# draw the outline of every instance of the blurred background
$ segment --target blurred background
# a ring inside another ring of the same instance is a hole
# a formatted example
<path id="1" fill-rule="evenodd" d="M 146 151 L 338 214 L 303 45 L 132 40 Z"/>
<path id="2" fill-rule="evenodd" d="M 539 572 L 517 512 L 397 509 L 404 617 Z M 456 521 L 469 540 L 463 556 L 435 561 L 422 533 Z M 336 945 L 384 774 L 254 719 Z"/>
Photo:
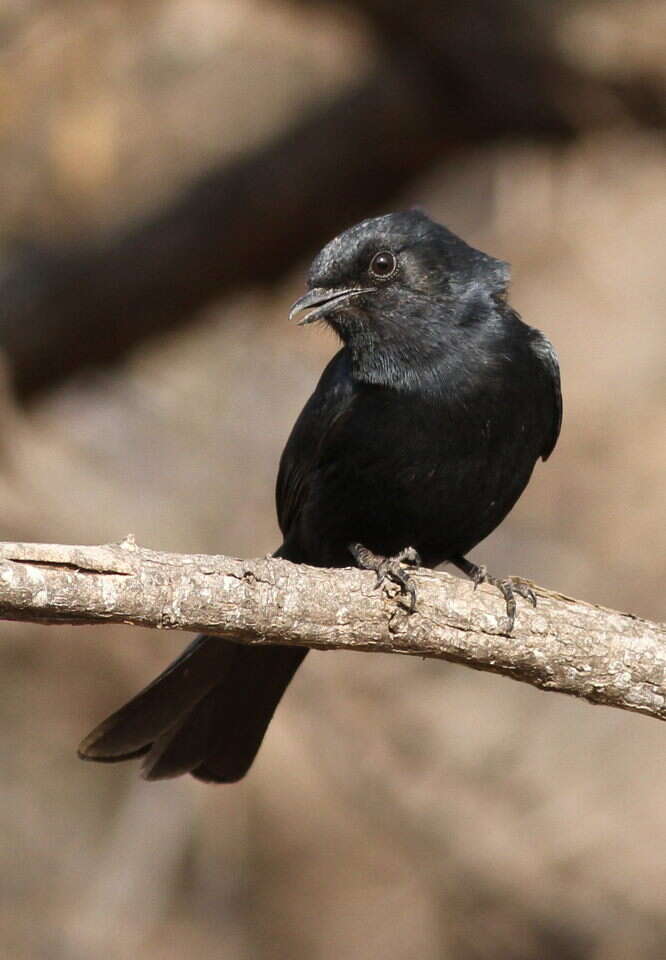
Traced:
<path id="1" fill-rule="evenodd" d="M 272 493 L 279 455 L 291 425 L 336 345 L 332 335 L 287 324 L 288 304 L 302 292 L 309 257 L 337 231 L 366 216 L 417 204 L 475 245 L 513 264 L 513 304 L 553 339 L 561 358 L 566 415 L 560 444 L 502 528 L 473 554 L 497 572 L 519 573 L 566 593 L 652 618 L 664 618 L 665 440 L 666 5 L 648 0 L 424 0 L 339 3 L 254 0 L 2 0 L 0 15 L 0 504 L 3 539 L 98 543 L 134 534 L 142 545 L 167 550 L 261 556 L 278 545 Z M 588 705 L 444 663 L 354 654 L 312 654 L 288 691 L 250 777 L 238 786 L 211 788 L 187 779 L 148 785 L 135 768 L 81 764 L 74 753 L 81 735 L 157 673 L 187 638 L 125 628 L 42 628 L 4 623 L 0 641 L 0 954 L 11 959 L 145 958 L 463 960 L 619 960 L 666 957 L 666 728 L 652 720 Z"/>

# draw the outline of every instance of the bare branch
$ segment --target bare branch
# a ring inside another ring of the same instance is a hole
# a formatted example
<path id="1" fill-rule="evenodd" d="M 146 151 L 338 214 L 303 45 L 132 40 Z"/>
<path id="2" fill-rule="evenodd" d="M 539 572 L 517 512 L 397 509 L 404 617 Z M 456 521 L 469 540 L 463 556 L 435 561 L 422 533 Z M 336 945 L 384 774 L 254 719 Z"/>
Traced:
<path id="1" fill-rule="evenodd" d="M 131 537 L 119 544 L 89 546 L 19 543 L 0 543 L 0 618 L 41 623 L 92 624 L 117 623 L 210 633 L 245 643 L 266 643 L 396 653 L 443 659 L 510 676 L 543 689 L 569 693 L 591 701 L 666 719 L 666 627 L 535 587 L 538 609 L 521 606 L 513 635 L 503 634 L 504 604 L 495 590 L 484 586 L 475 592 L 470 584 L 442 572 L 417 571 L 418 609 L 410 616 L 396 599 L 374 589 L 374 575 L 353 569 L 330 570 L 305 566 L 273 558 L 242 560 L 221 556 L 167 554 L 139 548 Z"/>

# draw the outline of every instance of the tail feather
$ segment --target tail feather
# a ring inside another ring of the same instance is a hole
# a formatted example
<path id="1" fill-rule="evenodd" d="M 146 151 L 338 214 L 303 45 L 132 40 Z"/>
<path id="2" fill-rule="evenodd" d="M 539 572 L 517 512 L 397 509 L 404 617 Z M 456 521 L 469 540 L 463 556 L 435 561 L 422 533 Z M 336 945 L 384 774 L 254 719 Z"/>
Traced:
<path id="1" fill-rule="evenodd" d="M 274 712 L 293 675 L 307 652 L 305 648 L 269 646 L 246 646 L 219 638 L 202 635 L 196 638 L 173 663 L 135 697 L 105 720 L 82 741 L 78 750 L 80 758 L 101 762 L 117 762 L 143 756 L 142 776 L 150 780 L 168 778 L 188 773 L 203 781 L 232 782 L 243 777 L 253 762 Z M 289 557 L 290 550 L 284 545 L 273 556 Z"/>
<path id="2" fill-rule="evenodd" d="M 207 755 L 204 761 L 191 771 L 196 778 L 209 782 L 234 782 L 241 779 L 248 771 L 261 745 L 268 726 L 282 696 L 297 669 L 307 653 L 307 648 L 287 647 L 266 647 L 262 648 L 243 648 L 244 658 L 236 664 L 225 696 L 216 697 L 213 690 L 206 698 L 208 728 L 210 737 Z"/>
<path id="3" fill-rule="evenodd" d="M 100 762 L 117 762 L 143 756 L 142 774 L 148 780 L 171 778 L 190 772 L 199 779 L 216 782 L 233 782 L 242 778 L 252 764 L 274 712 L 295 671 L 307 652 L 306 648 L 243 646 L 219 638 L 200 636 L 164 672 L 134 698 L 104 721 L 84 739 L 79 748 L 79 757 Z"/>
<path id="4" fill-rule="evenodd" d="M 155 741 L 144 759 L 142 773 L 145 778 L 151 780 L 170 778 L 189 772 L 200 779 L 218 782 L 233 782 L 242 778 L 252 764 L 280 698 L 307 651 L 303 648 L 265 647 L 240 647 L 223 680 L 210 690 L 179 723 L 169 729 Z"/>
<path id="5" fill-rule="evenodd" d="M 209 749 L 210 734 L 209 730 L 210 710 L 207 706 L 210 702 L 211 695 L 219 695 L 220 684 L 193 707 L 189 714 L 182 718 L 180 723 L 166 731 L 151 744 L 142 762 L 141 771 L 143 777 L 149 781 L 173 778 L 191 772 L 206 759 Z"/>
<path id="6" fill-rule="evenodd" d="M 106 762 L 117 762 L 143 755 L 158 737 L 171 727 L 175 726 L 210 689 L 215 686 L 226 672 L 239 646 L 221 638 L 199 636 L 167 668 L 136 696 L 96 727 L 79 745 L 78 754 L 82 759 Z"/>

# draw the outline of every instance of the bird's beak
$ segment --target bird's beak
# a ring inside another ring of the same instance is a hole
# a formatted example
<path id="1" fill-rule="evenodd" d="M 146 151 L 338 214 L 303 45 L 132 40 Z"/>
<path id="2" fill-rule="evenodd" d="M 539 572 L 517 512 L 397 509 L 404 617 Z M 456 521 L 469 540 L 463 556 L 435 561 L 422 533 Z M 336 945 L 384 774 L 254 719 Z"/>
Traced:
<path id="1" fill-rule="evenodd" d="M 331 289 L 321 288 L 314 288 L 296 301 L 290 309 L 289 321 L 304 311 L 311 311 L 297 321 L 299 325 L 309 324 L 320 317 L 335 310 L 341 306 L 345 306 L 352 299 L 360 295 L 373 292 L 374 288 L 335 288 Z"/>

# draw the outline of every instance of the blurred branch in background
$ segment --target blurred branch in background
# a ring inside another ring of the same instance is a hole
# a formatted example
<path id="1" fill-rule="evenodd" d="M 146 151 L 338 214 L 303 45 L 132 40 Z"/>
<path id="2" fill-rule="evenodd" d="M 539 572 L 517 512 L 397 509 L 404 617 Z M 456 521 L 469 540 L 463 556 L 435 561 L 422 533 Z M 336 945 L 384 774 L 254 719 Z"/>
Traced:
<path id="1" fill-rule="evenodd" d="M 386 57 L 377 70 L 333 102 L 319 107 L 268 144 L 250 151 L 233 164 L 211 170 L 158 213 L 85 249 L 50 249 L 33 244 L 19 258 L 0 285 L 0 347 L 5 352 L 19 396 L 26 397 L 57 384 L 81 368 L 118 359 L 140 340 L 192 319 L 197 309 L 219 296 L 246 286 L 274 282 L 295 262 L 343 226 L 386 204 L 407 182 L 442 158 L 466 145 L 500 138 L 528 136 L 538 140 L 566 140 L 593 126 L 628 118 L 638 123 L 664 127 L 665 106 L 647 76 L 615 83 L 566 61 L 553 45 L 551 4 L 418 2 L 402 6 L 378 0 L 358 0 L 356 6 L 370 21 Z"/>
<path id="2" fill-rule="evenodd" d="M 498 612 L 504 605 L 493 587 L 476 592 L 470 584 L 442 573 L 418 570 L 418 608 L 414 615 L 370 587 L 371 576 L 358 570 L 323 570 L 268 557 L 255 561 L 161 553 L 139 548 L 131 537 L 120 544 L 88 547 L 50 544 L 2 543 L 0 547 L 0 617 L 40 623 L 90 624 L 115 623 L 207 633 L 245 643 L 266 643 L 405 654 L 447 660 L 512 677 L 543 689 L 572 694 L 596 703 L 635 711 L 666 720 L 666 627 L 537 588 L 538 609 L 521 611 L 517 633 L 506 636 Z"/>

